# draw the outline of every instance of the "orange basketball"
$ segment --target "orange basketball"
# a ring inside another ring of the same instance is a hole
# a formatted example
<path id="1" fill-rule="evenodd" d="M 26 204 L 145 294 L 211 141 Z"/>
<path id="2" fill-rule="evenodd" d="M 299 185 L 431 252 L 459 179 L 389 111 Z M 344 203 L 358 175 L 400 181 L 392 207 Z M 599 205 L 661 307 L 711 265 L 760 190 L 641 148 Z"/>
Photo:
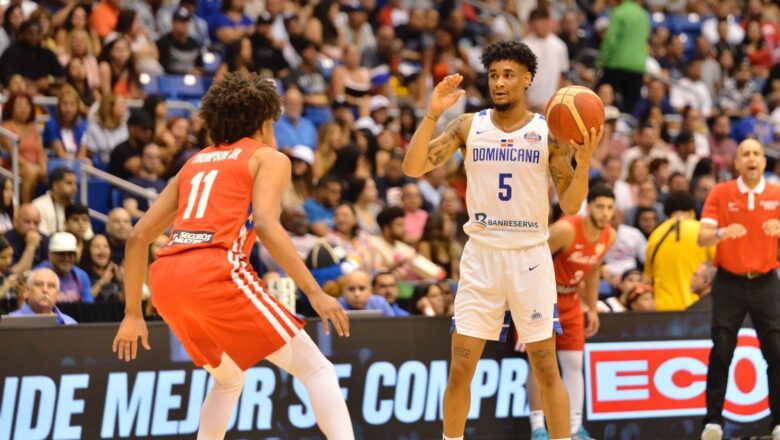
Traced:
<path id="1" fill-rule="evenodd" d="M 560 89 L 549 101 L 546 108 L 546 119 L 551 134 L 562 143 L 568 143 L 572 140 L 580 145 L 583 141 L 582 131 L 590 131 L 592 127 L 598 131 L 605 120 L 604 106 L 598 95 L 588 88 L 581 86 L 569 86 Z"/>

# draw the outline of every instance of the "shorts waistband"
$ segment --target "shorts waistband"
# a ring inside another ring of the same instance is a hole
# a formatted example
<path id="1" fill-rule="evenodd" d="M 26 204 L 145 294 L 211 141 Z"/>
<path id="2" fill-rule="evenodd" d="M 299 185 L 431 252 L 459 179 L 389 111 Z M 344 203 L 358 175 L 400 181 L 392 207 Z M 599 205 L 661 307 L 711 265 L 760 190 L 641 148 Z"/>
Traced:
<path id="1" fill-rule="evenodd" d="M 775 270 L 771 270 L 767 272 L 759 272 L 755 271 L 742 273 L 735 273 L 728 271 L 724 269 L 720 269 L 723 273 L 732 277 L 740 278 L 745 279 L 751 280 L 766 277 L 771 275 L 775 275 Z"/>

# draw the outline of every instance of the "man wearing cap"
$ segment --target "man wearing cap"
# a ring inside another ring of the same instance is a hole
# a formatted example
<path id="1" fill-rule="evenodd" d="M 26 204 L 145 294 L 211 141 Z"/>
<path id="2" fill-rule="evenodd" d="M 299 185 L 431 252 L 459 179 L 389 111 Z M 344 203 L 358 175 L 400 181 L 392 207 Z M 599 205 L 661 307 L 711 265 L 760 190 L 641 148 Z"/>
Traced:
<path id="1" fill-rule="evenodd" d="M 109 167 L 109 172 L 118 177 L 125 179 L 138 175 L 141 168 L 141 152 L 143 147 L 151 141 L 153 132 L 154 124 L 150 115 L 143 111 L 137 111 L 130 116 L 127 123 L 129 136 L 128 140 L 116 146 L 111 153 Z"/>
<path id="2" fill-rule="evenodd" d="M 44 315 L 49 314 L 53 314 L 57 316 L 57 323 L 61 325 L 73 325 L 78 323 L 73 318 L 61 312 L 56 306 L 56 302 L 60 286 L 60 281 L 58 277 L 52 270 L 45 268 L 40 268 L 32 272 L 27 281 L 27 289 L 26 300 L 19 309 L 9 314 L 11 316 Z"/>
<path id="3" fill-rule="evenodd" d="M 291 87 L 285 91 L 283 99 L 284 111 L 278 120 L 273 124 L 274 128 L 274 135 L 279 150 L 287 150 L 297 145 L 303 145 L 313 150 L 317 145 L 317 129 L 311 121 L 302 115 L 303 111 L 303 96 L 300 90 L 295 87 Z"/>
<path id="4" fill-rule="evenodd" d="M 94 299 L 91 293 L 91 285 L 88 274 L 83 270 L 76 266 L 77 242 L 76 237 L 67 232 L 57 232 L 50 237 L 49 244 L 49 258 L 34 269 L 47 268 L 53 270 L 59 279 L 59 293 L 55 302 L 64 303 L 80 302 L 87 303 L 94 303 Z"/>
<path id="5" fill-rule="evenodd" d="M 698 242 L 700 246 L 718 245 L 714 263 L 718 269 L 712 288 L 712 313 L 711 336 L 714 344 L 710 354 L 706 391 L 707 412 L 704 421 L 703 440 L 721 440 L 723 433 L 722 426 L 724 422 L 722 414 L 730 367 L 737 341 L 737 334 L 745 317 L 749 313 L 760 342 L 761 350 L 767 365 L 769 403 L 773 429 L 771 438 L 780 440 L 780 282 L 775 271 L 778 266 L 778 238 L 780 234 L 780 187 L 767 182 L 763 176 L 767 164 L 762 145 L 755 140 L 749 138 L 739 145 L 734 165 L 739 175 L 738 179 L 716 185 L 707 197 L 702 213 Z"/>
<path id="6" fill-rule="evenodd" d="M 157 41 L 157 45 L 159 53 L 159 62 L 167 74 L 176 74 L 180 75 L 189 74 L 195 74 L 199 73 L 199 69 L 203 67 L 203 62 L 201 54 L 202 50 L 201 45 L 193 38 L 189 34 L 189 23 L 193 16 L 186 7 L 179 7 L 174 14 L 172 18 L 171 31 L 163 36 Z"/>
<path id="7" fill-rule="evenodd" d="M 173 16 L 180 8 L 184 8 L 190 13 L 190 19 L 188 22 L 188 35 L 194 39 L 200 47 L 208 47 L 211 43 L 208 30 L 208 26 L 207 21 L 195 14 L 196 6 L 196 0 L 181 0 L 177 3 L 165 4 L 161 6 L 157 13 L 157 25 L 160 35 L 164 35 L 171 32 L 173 23 Z"/>

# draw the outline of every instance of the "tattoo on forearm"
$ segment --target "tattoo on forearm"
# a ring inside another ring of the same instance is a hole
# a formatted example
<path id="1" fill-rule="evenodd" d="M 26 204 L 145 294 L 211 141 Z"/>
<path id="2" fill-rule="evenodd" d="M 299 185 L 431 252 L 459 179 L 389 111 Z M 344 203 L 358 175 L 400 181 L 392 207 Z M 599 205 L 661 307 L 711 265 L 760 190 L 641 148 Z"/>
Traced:
<path id="1" fill-rule="evenodd" d="M 453 348 L 453 352 L 454 356 L 459 357 L 465 358 L 466 359 L 470 358 L 471 354 L 471 349 L 466 348 L 458 346 L 457 346 Z"/>
<path id="2" fill-rule="evenodd" d="M 434 140 L 429 143 L 427 156 L 429 163 L 435 166 L 442 165 L 454 152 L 454 150 L 460 147 L 460 132 L 463 123 L 467 115 L 462 115 L 449 123 L 446 127 L 444 133 Z"/>

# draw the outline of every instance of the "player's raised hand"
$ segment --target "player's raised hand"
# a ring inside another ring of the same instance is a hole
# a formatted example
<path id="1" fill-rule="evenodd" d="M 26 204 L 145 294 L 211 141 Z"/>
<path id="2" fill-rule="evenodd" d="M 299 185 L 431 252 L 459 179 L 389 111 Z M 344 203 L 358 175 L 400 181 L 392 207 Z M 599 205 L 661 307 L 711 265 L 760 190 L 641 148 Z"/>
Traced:
<path id="1" fill-rule="evenodd" d="M 447 76 L 434 88 L 428 109 L 429 113 L 436 117 L 440 116 L 443 112 L 453 105 L 457 100 L 465 94 L 465 90 L 457 88 L 464 78 L 459 74 L 452 74 Z"/>
<path id="2" fill-rule="evenodd" d="M 326 335 L 330 335 L 329 322 L 332 323 L 338 335 L 344 337 L 349 337 L 349 321 L 345 311 L 338 301 L 334 298 L 321 291 L 317 294 L 309 296 L 309 300 L 313 308 L 321 318 Z"/>
<path id="3" fill-rule="evenodd" d="M 590 133 L 586 130 L 582 132 L 583 140 L 582 144 L 578 144 L 573 140 L 568 141 L 575 149 L 575 158 L 578 165 L 590 165 L 590 161 L 592 156 L 599 144 L 603 135 L 604 127 L 602 124 L 596 132 L 596 128 L 591 128 Z"/>
<path id="4" fill-rule="evenodd" d="M 128 362 L 136 358 L 138 345 L 138 339 L 140 336 L 143 347 L 147 350 L 151 348 L 148 342 L 148 330 L 145 322 L 142 316 L 131 315 L 127 314 L 121 323 L 116 336 L 113 342 L 112 349 L 114 353 L 117 353 L 119 360 L 124 360 Z"/>

